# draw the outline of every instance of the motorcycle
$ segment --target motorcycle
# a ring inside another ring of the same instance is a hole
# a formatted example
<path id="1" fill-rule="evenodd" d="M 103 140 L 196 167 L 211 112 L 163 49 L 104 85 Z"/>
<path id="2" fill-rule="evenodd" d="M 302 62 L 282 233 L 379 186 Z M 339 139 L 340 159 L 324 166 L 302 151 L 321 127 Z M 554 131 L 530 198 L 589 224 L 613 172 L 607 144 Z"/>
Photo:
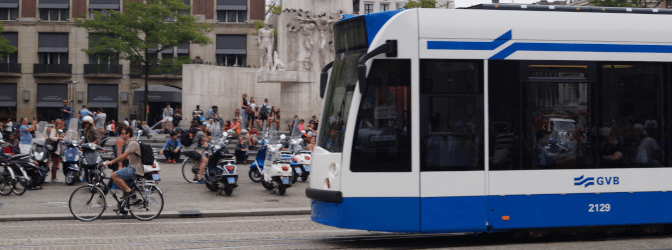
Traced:
<path id="1" fill-rule="evenodd" d="M 65 177 L 65 183 L 68 185 L 74 185 L 79 179 L 79 166 L 80 159 L 79 142 L 75 140 L 62 140 L 62 148 L 61 159 L 63 166 L 63 173 Z M 59 130 L 59 134 L 63 134 L 63 130 Z"/>
<path id="2" fill-rule="evenodd" d="M 287 153 L 290 159 L 290 166 L 293 168 L 294 172 L 292 179 L 292 183 L 295 183 L 300 176 L 302 181 L 306 181 L 310 173 L 310 169 L 311 151 L 304 150 L 301 144 L 303 143 L 303 139 L 297 138 L 292 138 L 289 142 L 289 151 Z"/>
<path id="3" fill-rule="evenodd" d="M 264 163 L 270 165 L 264 167 L 262 171 L 262 178 L 261 182 L 264 187 L 269 190 L 273 190 L 277 189 L 280 195 L 285 195 L 286 189 L 292 186 L 291 180 L 293 172 L 289 164 L 288 160 L 282 158 L 281 150 L 283 146 L 280 141 L 285 140 L 285 136 L 284 134 L 280 136 L 280 140 L 276 142 L 272 142 L 266 145 L 267 151 Z"/>
<path id="4" fill-rule="evenodd" d="M 260 142 L 260 146 L 257 152 L 257 154 L 254 162 L 250 165 L 250 169 L 248 173 L 248 177 L 254 182 L 259 182 L 262 180 L 262 176 L 263 168 L 266 157 L 267 150 L 267 146 L 269 142 L 269 138 L 268 131 L 265 131 L 262 139 Z"/>
<path id="5" fill-rule="evenodd" d="M 3 154 L 0 158 L 0 165 L 4 167 L 4 171 L 0 175 L 0 194 L 5 195 L 9 194 L 8 188 L 11 188 L 12 192 L 18 195 L 22 195 L 29 186 L 31 179 L 25 170 L 23 166 L 26 162 L 30 162 L 30 154 L 19 154 L 15 155 L 7 154 Z M 5 144 L 4 140 L 0 140 L 0 144 Z"/>
<path id="6" fill-rule="evenodd" d="M 52 146 L 50 145 L 44 145 L 47 137 L 46 132 L 47 123 L 43 121 L 38 124 L 35 138 L 32 141 L 33 147 L 30 152 L 31 157 L 32 161 L 24 161 L 21 163 L 24 168 L 28 174 L 31 178 L 31 181 L 28 188 L 39 186 L 44 184 L 47 175 L 50 169 L 47 164 L 49 153 L 47 146 Z"/>
<path id="7" fill-rule="evenodd" d="M 104 166 L 102 156 L 105 150 L 97 144 L 93 143 L 86 143 L 78 145 L 81 151 L 81 155 L 80 164 L 82 168 L 82 176 L 89 184 L 98 183 L 104 176 Z M 100 141 L 101 144 L 110 138 L 106 138 Z M 66 182 L 67 184 L 67 177 Z"/>
<path id="8" fill-rule="evenodd" d="M 228 133 L 224 133 L 222 138 L 213 142 L 213 152 L 210 156 L 207 165 L 205 175 L 205 184 L 210 190 L 215 192 L 219 190 L 220 194 L 222 190 L 227 195 L 231 195 L 234 188 L 238 187 L 237 180 L 238 180 L 237 167 L 235 164 L 236 160 L 234 155 L 229 153 L 225 146 L 228 145 L 229 141 L 225 139 Z"/>

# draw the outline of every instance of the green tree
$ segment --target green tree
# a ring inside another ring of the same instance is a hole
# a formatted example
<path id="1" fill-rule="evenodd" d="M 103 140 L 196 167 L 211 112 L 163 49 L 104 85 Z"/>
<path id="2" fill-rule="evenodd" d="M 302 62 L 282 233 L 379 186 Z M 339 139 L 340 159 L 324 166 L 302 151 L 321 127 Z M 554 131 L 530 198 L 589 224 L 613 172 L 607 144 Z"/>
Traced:
<path id="1" fill-rule="evenodd" d="M 436 1 L 434 0 L 409 0 L 409 1 L 405 6 L 405 8 L 435 8 L 436 6 Z"/>
<path id="2" fill-rule="evenodd" d="M 210 25 L 198 22 L 195 17 L 189 15 L 191 7 L 185 5 L 182 0 L 147 0 L 143 1 L 124 1 L 124 12 L 105 12 L 93 11 L 93 19 L 87 19 L 83 16 L 76 20 L 76 26 L 83 27 L 97 35 L 97 42 L 90 44 L 89 49 L 81 49 L 90 56 L 98 57 L 105 54 L 122 59 L 142 63 L 145 67 L 144 73 L 145 77 L 144 103 L 146 107 L 142 109 L 141 117 L 147 119 L 146 108 L 148 104 L 148 91 L 149 69 L 151 64 L 157 61 L 157 56 L 161 51 L 188 43 L 206 45 L 213 42 L 205 34 L 213 30 Z M 170 69 L 192 61 L 187 57 L 162 59 L 159 63 L 163 69 Z"/>
<path id="3" fill-rule="evenodd" d="M 270 5 L 268 10 L 267 13 L 270 13 L 268 12 L 278 15 L 282 12 L 282 5 Z"/>
<path id="4" fill-rule="evenodd" d="M 8 40 L 3 38 L 4 37 L 0 37 L 0 59 L 4 58 L 5 56 L 9 56 L 12 54 L 17 52 L 17 48 L 11 45 L 9 45 L 9 41 Z M 0 25 L 0 33 L 3 33 L 5 29 L 1 22 Z"/>

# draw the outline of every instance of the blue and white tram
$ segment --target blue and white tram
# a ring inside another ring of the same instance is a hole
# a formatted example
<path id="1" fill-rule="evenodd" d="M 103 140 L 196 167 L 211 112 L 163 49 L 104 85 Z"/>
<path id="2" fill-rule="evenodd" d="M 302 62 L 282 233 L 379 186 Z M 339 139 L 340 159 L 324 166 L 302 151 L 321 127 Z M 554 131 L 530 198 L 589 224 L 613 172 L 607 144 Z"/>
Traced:
<path id="1" fill-rule="evenodd" d="M 670 149 L 672 33 L 655 25 L 672 20 L 669 10 L 617 8 L 508 5 L 490 4 L 471 9 L 442 10 L 434 9 L 410 9 L 347 17 L 334 25 L 336 58 L 322 87 L 324 99 L 317 146 L 313 154 L 313 170 L 307 195 L 312 201 L 312 219 L 319 223 L 341 228 L 396 232 L 486 232 L 533 228 L 661 224 L 672 223 L 672 166 Z"/>

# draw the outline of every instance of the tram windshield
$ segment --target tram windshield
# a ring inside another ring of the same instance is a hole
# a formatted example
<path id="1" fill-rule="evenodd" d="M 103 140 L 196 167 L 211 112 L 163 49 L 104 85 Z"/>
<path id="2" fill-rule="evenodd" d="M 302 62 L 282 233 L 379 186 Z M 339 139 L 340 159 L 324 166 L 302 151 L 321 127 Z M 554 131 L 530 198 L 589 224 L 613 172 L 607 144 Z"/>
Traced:
<path id="1" fill-rule="evenodd" d="M 323 148 L 332 152 L 342 152 L 343 146 L 344 134 L 353 95 L 357 81 L 357 70 L 358 60 L 367 52 L 368 44 L 366 30 L 366 25 L 363 17 L 356 17 L 345 21 L 342 21 L 334 25 L 335 48 L 336 56 L 333 67 L 331 72 L 330 81 L 326 91 L 326 102 L 324 107 L 322 120 L 324 123 L 320 129 L 318 145 Z"/>

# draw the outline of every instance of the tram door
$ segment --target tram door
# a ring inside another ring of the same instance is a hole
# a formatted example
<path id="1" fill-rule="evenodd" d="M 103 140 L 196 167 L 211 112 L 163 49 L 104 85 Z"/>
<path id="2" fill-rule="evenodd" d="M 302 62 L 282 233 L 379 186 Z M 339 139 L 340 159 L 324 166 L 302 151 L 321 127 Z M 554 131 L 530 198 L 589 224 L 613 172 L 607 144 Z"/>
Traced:
<path id="1" fill-rule="evenodd" d="M 475 60 L 431 60 L 420 60 L 420 159 L 421 231 L 426 232 L 449 230 L 481 230 L 486 228 L 486 207 L 484 151 L 484 130 L 483 61 Z"/>

